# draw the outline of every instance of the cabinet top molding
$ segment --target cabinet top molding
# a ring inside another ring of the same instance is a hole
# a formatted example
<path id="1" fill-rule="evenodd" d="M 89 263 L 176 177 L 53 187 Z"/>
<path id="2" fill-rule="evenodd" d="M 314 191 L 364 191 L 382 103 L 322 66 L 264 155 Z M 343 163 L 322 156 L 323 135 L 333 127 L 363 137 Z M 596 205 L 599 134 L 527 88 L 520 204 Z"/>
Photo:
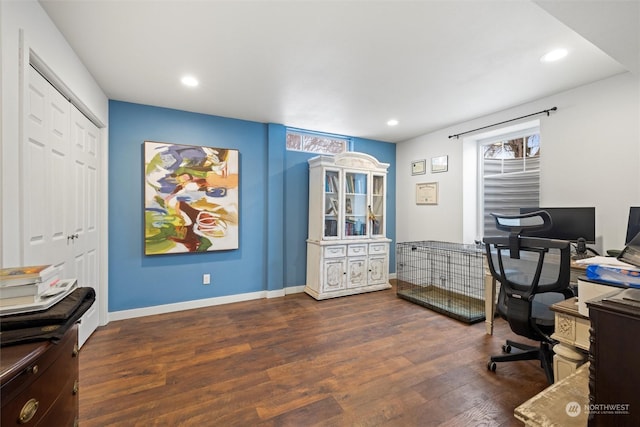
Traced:
<path id="1" fill-rule="evenodd" d="M 359 169 L 370 169 L 387 170 L 390 164 L 380 162 L 374 157 L 368 154 L 359 152 L 344 152 L 334 156 L 322 155 L 314 157 L 308 160 L 310 166 L 322 165 L 331 166 L 336 166 Z"/>

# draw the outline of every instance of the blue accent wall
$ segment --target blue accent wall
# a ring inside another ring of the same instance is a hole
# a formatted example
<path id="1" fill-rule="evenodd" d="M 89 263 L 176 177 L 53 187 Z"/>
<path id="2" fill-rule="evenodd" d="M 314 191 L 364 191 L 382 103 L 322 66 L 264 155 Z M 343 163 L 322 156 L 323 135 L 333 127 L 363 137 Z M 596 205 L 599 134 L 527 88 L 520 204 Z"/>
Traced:
<path id="1" fill-rule="evenodd" d="M 306 249 L 308 206 L 308 160 L 314 154 L 285 151 L 285 126 L 278 124 L 266 124 L 117 101 L 109 101 L 109 308 L 110 312 L 223 296 L 305 285 L 306 278 Z M 144 255 L 143 178 L 143 141 L 150 141 L 229 148 L 240 150 L 239 249 L 235 250 L 189 254 Z M 387 225 L 389 238 L 395 239 L 395 144 L 354 138 L 354 150 L 367 153 L 391 165 L 388 178 Z M 202 276 L 205 272 L 211 274 L 212 285 L 202 285 Z M 394 250 L 390 270 L 395 271 Z"/>
<path id="2" fill-rule="evenodd" d="M 306 282 L 306 241 L 308 233 L 309 167 L 307 161 L 318 153 L 308 153 L 293 151 L 286 151 L 285 161 L 286 173 L 285 171 L 284 191 L 287 196 L 285 202 L 283 211 L 285 222 L 284 230 L 285 242 L 284 258 L 286 263 L 284 278 L 285 287 L 290 286 L 303 286 Z M 306 203 L 299 202 L 304 200 Z"/>

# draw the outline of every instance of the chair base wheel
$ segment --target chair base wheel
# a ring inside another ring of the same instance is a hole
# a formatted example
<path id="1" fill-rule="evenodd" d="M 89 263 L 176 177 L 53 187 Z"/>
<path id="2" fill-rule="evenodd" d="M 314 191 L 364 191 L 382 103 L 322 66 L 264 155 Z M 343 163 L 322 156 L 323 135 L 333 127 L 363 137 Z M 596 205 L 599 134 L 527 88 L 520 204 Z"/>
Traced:
<path id="1" fill-rule="evenodd" d="M 505 344 L 502 347 L 503 354 L 504 353 L 511 353 L 512 349 L 511 345 Z"/>
<path id="2" fill-rule="evenodd" d="M 487 369 L 490 371 L 494 372 L 496 371 L 497 365 L 495 362 L 491 361 L 489 361 L 487 365 Z"/>

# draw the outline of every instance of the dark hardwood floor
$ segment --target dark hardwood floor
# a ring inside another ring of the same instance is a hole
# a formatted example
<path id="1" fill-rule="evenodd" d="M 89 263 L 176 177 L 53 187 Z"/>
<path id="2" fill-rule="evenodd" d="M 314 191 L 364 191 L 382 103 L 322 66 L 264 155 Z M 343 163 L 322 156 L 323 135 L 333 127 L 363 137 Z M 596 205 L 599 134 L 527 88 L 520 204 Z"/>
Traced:
<path id="1" fill-rule="evenodd" d="M 303 293 L 279 298 L 258 300 L 113 322 L 97 330 L 80 351 L 80 423 L 82 427 L 101 426 L 520 426 L 513 416 L 514 408 L 546 387 L 545 376 L 538 362 L 529 361 L 500 364 L 496 373 L 489 372 L 486 367 L 488 355 L 500 353 L 504 338 L 517 338 L 502 319 L 497 319 L 494 336 L 486 336 L 484 322 L 468 325 L 396 297 L 395 289 L 322 301 L 317 301 Z"/>

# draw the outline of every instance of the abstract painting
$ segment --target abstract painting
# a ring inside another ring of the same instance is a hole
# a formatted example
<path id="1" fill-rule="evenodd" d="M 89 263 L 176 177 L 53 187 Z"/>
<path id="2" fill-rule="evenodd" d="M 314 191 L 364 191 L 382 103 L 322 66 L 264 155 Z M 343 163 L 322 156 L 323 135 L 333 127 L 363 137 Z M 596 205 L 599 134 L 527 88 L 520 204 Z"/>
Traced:
<path id="1" fill-rule="evenodd" d="M 177 253 L 196 253 L 234 249 L 238 249 L 239 154 L 237 150 L 230 149 L 145 141 L 144 146 L 145 206 L 145 255 Z"/>

